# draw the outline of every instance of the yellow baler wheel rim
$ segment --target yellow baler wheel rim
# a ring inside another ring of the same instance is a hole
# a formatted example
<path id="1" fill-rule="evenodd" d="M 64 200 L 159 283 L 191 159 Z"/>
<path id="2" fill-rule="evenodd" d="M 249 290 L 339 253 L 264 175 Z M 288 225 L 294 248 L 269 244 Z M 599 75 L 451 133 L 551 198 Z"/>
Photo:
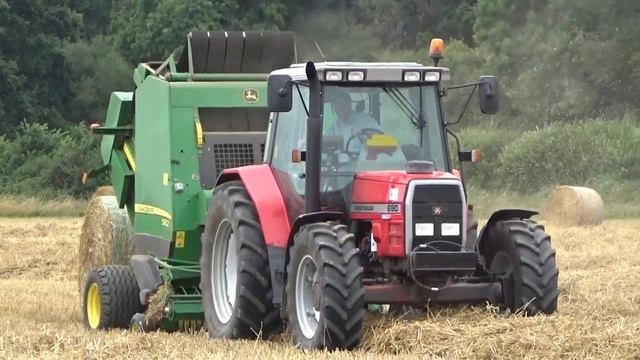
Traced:
<path id="1" fill-rule="evenodd" d="M 87 317 L 89 324 L 92 329 L 97 329 L 100 322 L 101 315 L 101 311 L 100 292 L 97 283 L 92 283 L 88 290 L 87 295 L 86 301 Z"/>

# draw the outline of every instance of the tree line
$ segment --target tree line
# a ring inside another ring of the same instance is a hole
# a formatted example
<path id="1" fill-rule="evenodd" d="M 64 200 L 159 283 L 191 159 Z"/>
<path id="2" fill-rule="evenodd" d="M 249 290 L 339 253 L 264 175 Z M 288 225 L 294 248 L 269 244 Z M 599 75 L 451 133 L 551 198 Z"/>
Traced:
<path id="1" fill-rule="evenodd" d="M 494 74 L 501 80 L 502 109 L 499 115 L 481 118 L 474 106 L 462 123 L 468 126 L 494 125 L 519 130 L 541 128 L 557 122 L 573 123 L 595 118 L 617 119 L 637 114 L 640 89 L 640 27 L 636 26 L 640 5 L 636 0 L 582 1 L 558 0 L 306 0 L 0 0 L 0 164 L 9 161 L 19 165 L 21 159 L 2 160 L 3 145 L 7 154 L 13 140 L 30 138 L 31 124 L 40 124 L 36 133 L 56 131 L 55 137 L 70 145 L 74 136 L 81 136 L 82 126 L 103 120 L 110 92 L 117 90 L 133 90 L 132 71 L 138 62 L 164 59 L 184 43 L 185 35 L 192 30 L 295 30 L 299 60 L 418 61 L 429 65 L 428 44 L 432 37 L 444 37 L 447 47 L 442 65 L 451 67 L 453 84 L 474 81 L 479 75 Z M 445 100 L 448 116 L 457 116 L 467 94 L 451 91 Z M 37 152 L 38 141 L 24 141 L 35 149 L 24 149 Z M 48 142 L 42 149 L 49 149 L 54 145 Z"/>
<path id="2" fill-rule="evenodd" d="M 374 0 L 191 0 L 0 0 L 0 131 L 10 134 L 23 121 L 46 123 L 55 128 L 64 128 L 82 122 L 101 121 L 109 93 L 115 89 L 132 89 L 131 72 L 136 63 L 149 60 L 161 60 L 183 43 L 186 33 L 195 29 L 292 29 L 296 31 L 301 59 L 320 59 L 319 46 L 327 60 L 414 60 L 428 63 L 427 48 L 430 37 L 444 37 L 449 47 L 443 64 L 451 67 L 454 81 L 462 82 L 490 72 L 499 76 L 504 90 L 503 113 L 493 121 L 538 127 L 554 121 L 569 121 L 606 115 L 614 117 L 636 110 L 640 85 L 640 28 L 636 26 L 640 5 L 636 0 L 611 0 L 604 6 L 601 1 L 539 0 L 402 0 L 396 1 Z"/>

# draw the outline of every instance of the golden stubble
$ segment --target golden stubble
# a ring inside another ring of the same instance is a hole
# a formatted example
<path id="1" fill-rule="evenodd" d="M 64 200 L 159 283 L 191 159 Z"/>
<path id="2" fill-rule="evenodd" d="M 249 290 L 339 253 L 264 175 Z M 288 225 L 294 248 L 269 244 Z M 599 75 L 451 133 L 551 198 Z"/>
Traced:
<path id="1" fill-rule="evenodd" d="M 502 315 L 489 306 L 436 307 L 418 318 L 402 318 L 371 314 L 367 316 L 362 346 L 354 352 L 303 352 L 290 345 L 282 335 L 271 341 L 244 341 L 212 340 L 203 332 L 192 334 L 181 333 L 173 334 L 161 333 L 140 334 L 123 331 L 90 332 L 82 327 L 78 302 L 77 271 L 78 262 L 77 251 L 82 218 L 31 218 L 27 219 L 0 219 L 0 358 L 101 358 L 108 359 L 141 358 L 160 359 L 205 358 L 217 359 L 350 358 L 436 358 L 458 359 L 521 358 L 640 358 L 640 241 L 636 238 L 640 232 L 640 220 L 607 220 L 601 225 L 589 228 L 547 226 L 557 252 L 560 292 L 558 313 L 550 316 L 523 317 Z"/>

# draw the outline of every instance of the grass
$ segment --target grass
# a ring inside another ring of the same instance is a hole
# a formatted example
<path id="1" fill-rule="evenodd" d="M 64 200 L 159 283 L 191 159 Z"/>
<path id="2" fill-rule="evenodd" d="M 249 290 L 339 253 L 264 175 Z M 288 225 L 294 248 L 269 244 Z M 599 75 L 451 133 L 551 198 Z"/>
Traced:
<path id="1" fill-rule="evenodd" d="M 303 352 L 290 345 L 283 336 L 273 341 L 246 341 L 212 340 L 206 334 L 164 333 L 137 334 L 119 330 L 99 332 L 86 331 L 81 324 L 76 276 L 78 239 L 82 220 L 78 218 L 5 218 L 0 220 L 0 316 L 0 358 L 122 359 L 129 358 L 297 359 L 310 358 L 334 359 L 385 358 L 509 359 L 518 358 L 639 358 L 638 337 L 640 333 L 640 289 L 638 285 L 640 269 L 640 243 L 636 239 L 640 226 L 640 219 L 608 220 L 602 225 L 589 228 L 547 227 L 557 252 L 560 292 L 558 312 L 554 315 L 532 317 L 504 316 L 485 306 L 472 307 L 466 306 L 432 308 L 428 314 L 413 319 L 367 314 L 363 345 L 355 352 L 345 353 Z"/>
<path id="2" fill-rule="evenodd" d="M 536 217 L 544 220 L 544 215 L 543 211 L 546 198 L 551 188 L 529 194 L 521 194 L 510 191 L 488 190 L 472 187 L 468 187 L 468 194 L 469 200 L 474 206 L 474 211 L 477 218 L 484 219 L 488 218 L 493 212 L 500 209 L 519 208 L 535 210 L 542 213 Z M 605 208 L 605 217 L 608 219 L 619 219 L 640 217 L 640 192 L 636 191 L 639 184 L 627 183 L 616 183 L 615 185 L 601 184 L 596 184 L 593 188 L 598 191 L 602 198 Z"/>
<path id="3" fill-rule="evenodd" d="M 66 198 L 49 200 L 45 200 L 32 197 L 28 198 L 8 195 L 0 195 L 0 217 L 37 217 L 48 216 L 73 217 L 82 216 L 85 212 L 88 201 L 83 199 Z"/>

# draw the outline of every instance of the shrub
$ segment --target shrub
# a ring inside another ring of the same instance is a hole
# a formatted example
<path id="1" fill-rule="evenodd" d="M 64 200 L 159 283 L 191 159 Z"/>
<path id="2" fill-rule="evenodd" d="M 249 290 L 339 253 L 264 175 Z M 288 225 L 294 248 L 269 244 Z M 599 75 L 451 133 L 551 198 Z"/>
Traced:
<path id="1" fill-rule="evenodd" d="M 497 173 L 501 165 L 500 155 L 504 147 L 511 143 L 517 137 L 517 133 L 511 130 L 495 128 L 468 128 L 460 131 L 460 138 L 463 150 L 479 149 L 481 154 L 481 162 L 470 164 L 471 163 L 464 164 L 464 170 L 465 180 L 471 184 L 485 188 L 494 188 L 499 185 L 496 181 Z"/>
<path id="2" fill-rule="evenodd" d="M 640 167 L 637 151 L 640 147 L 638 136 L 638 124 L 626 119 L 622 121 L 591 120 L 573 124 L 555 124 L 545 128 L 527 132 L 504 148 L 500 157 L 502 165 L 498 174 L 503 184 L 511 189 L 523 192 L 537 191 L 547 186 L 562 184 L 581 185 L 586 184 L 589 180 L 606 174 L 615 179 L 630 179 L 638 174 Z"/>
<path id="3" fill-rule="evenodd" d="M 79 125 L 71 128 L 67 131 L 56 129 L 49 129 L 46 124 L 30 123 L 24 122 L 18 129 L 14 139 L 9 139 L 5 137 L 0 137 L 0 191 L 16 195 L 33 196 L 44 198 L 52 198 L 62 196 L 69 196 L 80 197 L 88 194 L 95 189 L 81 184 L 81 173 L 99 165 L 100 161 L 97 141 L 84 126 Z"/>

